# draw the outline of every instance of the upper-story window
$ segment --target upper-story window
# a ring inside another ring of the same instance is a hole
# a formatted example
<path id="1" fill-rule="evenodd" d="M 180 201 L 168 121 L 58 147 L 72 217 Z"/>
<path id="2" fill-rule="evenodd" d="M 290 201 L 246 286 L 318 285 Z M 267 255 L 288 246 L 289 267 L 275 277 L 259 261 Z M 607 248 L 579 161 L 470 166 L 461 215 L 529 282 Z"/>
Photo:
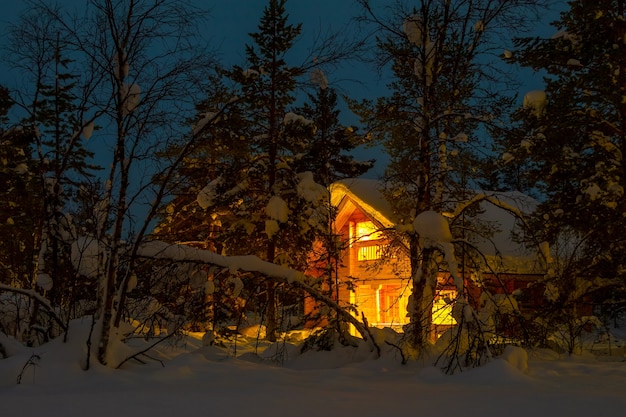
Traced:
<path id="1" fill-rule="evenodd" d="M 358 248 L 357 259 L 359 261 L 368 261 L 380 259 L 382 258 L 382 247 L 378 245 L 373 245 L 369 246 L 362 246 Z"/>
<path id="2" fill-rule="evenodd" d="M 358 261 L 368 261 L 380 259 L 382 256 L 382 246 L 378 245 L 376 241 L 382 239 L 382 232 L 379 231 L 377 226 L 372 221 L 364 221 L 355 223 L 355 241 L 359 243 L 357 255 Z"/>
<path id="3" fill-rule="evenodd" d="M 366 221 L 364 222 L 360 222 L 356 223 L 356 237 L 358 241 L 378 240 L 382 238 L 382 232 L 378 231 L 378 227 L 374 225 L 374 223 L 370 221 Z"/>

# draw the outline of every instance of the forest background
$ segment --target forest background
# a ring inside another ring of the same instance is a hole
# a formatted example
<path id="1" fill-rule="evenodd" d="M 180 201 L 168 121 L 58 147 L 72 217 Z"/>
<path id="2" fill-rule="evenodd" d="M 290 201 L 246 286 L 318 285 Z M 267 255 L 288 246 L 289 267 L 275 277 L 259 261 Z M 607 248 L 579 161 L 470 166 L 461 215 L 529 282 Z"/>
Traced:
<path id="1" fill-rule="evenodd" d="M 448 370 L 483 362 L 490 354 L 497 314 L 521 315 L 486 298 L 482 316 L 463 296 L 465 283 L 458 273 L 458 263 L 477 269 L 492 267 L 460 232 L 484 235 L 490 231 L 477 223 L 468 228 L 464 218 L 483 200 L 516 214 L 524 228 L 526 244 L 536 246 L 545 271 L 546 295 L 553 319 L 564 326 L 570 353 L 588 321 L 579 321 L 575 304 L 592 292 L 598 302 L 616 301 L 608 291 L 623 286 L 620 227 L 624 193 L 621 157 L 624 111 L 624 64 L 623 1 L 592 5 L 573 2 L 561 25 L 570 30 L 552 38 L 510 40 L 506 38 L 536 22 L 544 2 L 420 2 L 416 8 L 400 2 L 377 9 L 374 2 L 359 0 L 344 11 L 329 5 L 332 15 L 344 19 L 326 29 L 322 2 L 315 3 L 316 14 L 279 0 L 264 1 L 248 31 L 233 9 L 214 9 L 225 16 L 217 28 L 196 21 L 203 8 L 183 8 L 181 2 L 106 1 L 90 1 L 89 13 L 66 14 L 65 9 L 39 1 L 27 1 L 28 11 L 7 33 L 7 61 L 23 77 L 9 76 L 10 89 L 3 89 L 3 237 L 3 295 L 7 313 L 2 331 L 31 346 L 68 332 L 73 318 L 92 317 L 84 368 L 89 368 L 93 353 L 100 363 L 118 367 L 146 351 L 128 355 L 123 344 L 139 334 L 157 343 L 211 321 L 210 338 L 225 337 L 233 324 L 254 313 L 265 323 L 264 337 L 274 342 L 298 314 L 302 290 L 330 309 L 322 311 L 334 325 L 310 342 L 322 349 L 334 344 L 356 343 L 345 334 L 345 321 L 353 325 L 372 349 L 380 349 L 366 321 L 350 314 L 352 306 L 340 306 L 320 280 L 304 275 L 313 254 L 328 273 L 341 251 L 332 232 L 333 207 L 327 205 L 327 188 L 334 180 L 363 174 L 371 163 L 345 153 L 371 143 L 386 148 L 390 162 L 369 174 L 384 178 L 386 196 L 401 218 L 397 228 L 384 231 L 409 254 L 412 284 L 411 321 L 399 350 L 407 357 L 419 356 L 428 343 L 437 273 L 447 268 L 459 293 L 454 310 L 459 322 Z M 530 219 L 488 194 L 467 192 L 472 185 L 503 186 L 507 189 L 542 193 L 543 205 Z M 524 101 L 495 92 L 502 84 L 512 93 L 537 81 L 517 71 L 518 63 L 553 78 L 546 82 L 550 94 L 534 93 Z M 552 321 L 527 336 L 546 345 Z M 209 48 L 205 50 L 190 41 L 206 29 Z M 549 246 L 561 244 L 568 256 L 553 258 Z M 312 32 L 301 32 L 313 15 L 320 17 Z M 579 86 L 581 80 L 597 87 L 602 98 Z M 343 93 L 362 125 L 356 121 L 339 98 Z M 488 131 L 498 149 L 484 146 Z M 459 262 L 454 255 L 455 245 L 465 248 Z M 298 13 L 308 15 L 300 27 Z M 92 145 L 100 137 L 104 147 Z"/>

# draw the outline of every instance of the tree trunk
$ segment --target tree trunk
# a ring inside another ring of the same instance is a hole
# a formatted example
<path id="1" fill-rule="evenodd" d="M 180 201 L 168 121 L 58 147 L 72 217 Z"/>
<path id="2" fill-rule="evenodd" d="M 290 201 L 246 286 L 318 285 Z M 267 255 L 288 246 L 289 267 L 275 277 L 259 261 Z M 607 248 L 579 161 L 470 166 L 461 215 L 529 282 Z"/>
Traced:
<path id="1" fill-rule="evenodd" d="M 423 251 L 421 259 L 418 255 L 417 237 L 411 239 L 411 246 L 412 294 L 408 308 L 410 316 L 410 323 L 408 327 L 407 337 L 411 346 L 417 349 L 424 347 L 431 341 L 432 333 L 432 310 L 437 281 L 437 272 L 436 265 L 433 261 L 434 253 L 434 249 L 427 249 Z"/>
<path id="2" fill-rule="evenodd" d="M 266 313 L 266 339 L 271 342 L 275 342 L 278 329 L 277 317 L 276 286 L 276 282 L 269 280 L 266 285 L 266 300 L 267 304 Z M 268 246 L 267 262 L 273 263 L 275 256 L 275 244 L 272 240 Z"/>

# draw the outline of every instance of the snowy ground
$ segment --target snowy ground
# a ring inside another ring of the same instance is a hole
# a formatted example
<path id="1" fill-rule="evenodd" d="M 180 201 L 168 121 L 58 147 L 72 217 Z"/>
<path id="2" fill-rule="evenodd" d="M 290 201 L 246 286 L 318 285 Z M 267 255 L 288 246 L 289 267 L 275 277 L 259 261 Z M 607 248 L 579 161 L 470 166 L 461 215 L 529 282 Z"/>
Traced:
<path id="1" fill-rule="evenodd" d="M 231 351 L 215 347 L 202 347 L 200 340 L 191 337 L 184 348 L 161 347 L 157 353 L 165 360 L 164 366 L 154 360 L 146 365 L 130 364 L 118 371 L 94 365 L 87 373 L 79 368 L 84 336 L 80 329 L 70 334 L 70 340 L 65 345 L 59 340 L 34 349 L 20 348 L 5 338 L 0 340 L 12 356 L 0 361 L 0 416 L 26 416 L 67 417 L 88 415 L 94 417 L 202 415 L 213 416 L 369 416 L 409 415 L 538 417 L 545 416 L 578 416 L 593 417 L 626 415 L 626 366 L 623 350 L 618 350 L 610 357 L 595 357 L 590 354 L 568 357 L 545 351 L 530 353 L 528 370 L 524 372 L 501 359 L 496 359 L 483 367 L 449 376 L 434 367 L 416 364 L 402 365 L 392 353 L 375 360 L 366 360 L 363 351 L 347 348 L 331 352 L 308 352 L 303 355 L 288 347 L 288 359 L 280 366 L 248 353 L 234 357 Z M 255 339 L 240 338 L 238 348 L 239 354 L 250 350 Z M 40 357 L 36 366 L 24 366 L 33 353 Z M 21 384 L 15 384 L 21 372 Z"/>

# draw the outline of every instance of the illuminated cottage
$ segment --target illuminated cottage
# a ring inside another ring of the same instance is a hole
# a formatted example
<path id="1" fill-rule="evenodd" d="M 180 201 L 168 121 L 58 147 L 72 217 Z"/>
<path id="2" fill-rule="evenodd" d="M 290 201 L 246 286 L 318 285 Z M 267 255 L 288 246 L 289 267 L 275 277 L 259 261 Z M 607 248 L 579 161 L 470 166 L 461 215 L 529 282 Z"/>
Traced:
<path id="1" fill-rule="evenodd" d="M 407 310 L 408 299 L 411 293 L 408 251 L 400 249 L 390 253 L 390 243 L 380 230 L 394 227 L 394 216 L 387 202 L 378 190 L 379 182 L 375 180 L 361 179 L 347 179 L 331 185 L 331 204 L 338 209 L 333 230 L 345 245 L 341 264 L 337 270 L 335 279 L 338 284 L 335 295 L 341 305 L 355 305 L 359 316 L 364 315 L 371 326 L 401 329 L 404 324 L 408 323 Z M 496 267 L 499 279 L 496 283 L 492 272 L 480 271 L 483 279 L 492 293 L 510 293 L 517 289 L 526 289 L 527 285 L 542 276 L 537 274 L 534 256 L 512 242 L 510 235 L 515 226 L 515 218 L 505 210 L 487 203 L 481 203 L 480 219 L 500 230 L 488 240 L 475 238 L 471 241 L 485 254 Z M 433 308 L 434 335 L 455 324 L 445 299 L 454 299 L 457 295 L 455 286 L 448 280 L 448 273 L 442 272 L 439 277 L 439 284 Z M 534 201 L 517 193 L 503 193 L 498 197 L 506 200 L 506 204 L 524 212 L 532 210 Z M 471 272 L 463 270 L 466 283 L 471 283 Z M 476 286 L 469 285 L 470 291 L 481 292 Z M 526 305 L 532 305 L 537 300 L 527 299 Z M 531 297 L 541 296 L 535 291 L 529 292 Z M 309 304 L 305 310 L 311 311 L 314 307 Z"/>

